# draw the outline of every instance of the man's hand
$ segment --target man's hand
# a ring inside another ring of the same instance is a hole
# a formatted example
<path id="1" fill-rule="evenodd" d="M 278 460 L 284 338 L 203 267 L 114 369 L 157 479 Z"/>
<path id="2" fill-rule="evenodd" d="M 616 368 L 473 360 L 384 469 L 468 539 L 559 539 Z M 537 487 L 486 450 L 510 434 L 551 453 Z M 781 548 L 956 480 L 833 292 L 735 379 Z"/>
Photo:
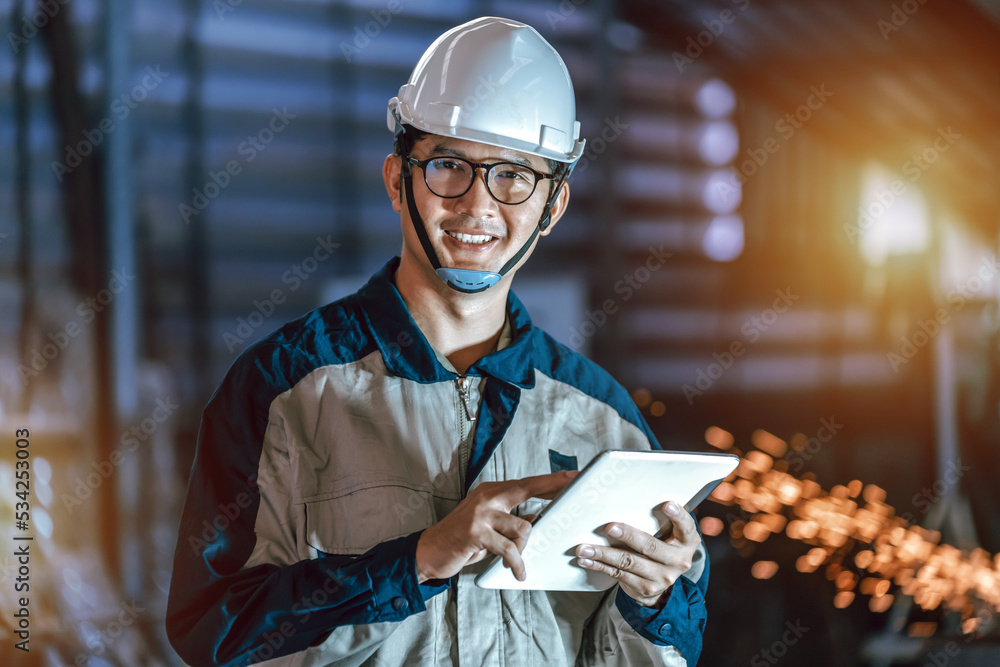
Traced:
<path id="1" fill-rule="evenodd" d="M 618 580 L 620 587 L 640 605 L 650 607 L 658 606 L 661 597 L 681 575 L 690 569 L 694 555 L 701 541 L 692 516 L 673 502 L 664 504 L 663 509 L 672 522 L 672 533 L 662 540 L 625 524 L 613 523 L 605 525 L 605 533 L 610 537 L 625 544 L 629 549 L 595 545 L 579 545 L 576 550 L 580 565 L 585 568 L 604 573 Z"/>
<path id="2" fill-rule="evenodd" d="M 417 543 L 416 558 L 418 581 L 422 583 L 429 579 L 446 579 L 457 573 L 465 566 L 480 561 L 490 552 L 501 556 L 506 567 L 511 568 L 518 580 L 523 581 L 526 575 L 521 555 L 532 527 L 527 519 L 515 516 L 510 513 L 517 505 L 532 497 L 550 499 L 554 497 L 571 481 L 578 471 L 565 471 L 501 482 L 485 482 L 479 485 L 442 520 L 423 531 Z"/>

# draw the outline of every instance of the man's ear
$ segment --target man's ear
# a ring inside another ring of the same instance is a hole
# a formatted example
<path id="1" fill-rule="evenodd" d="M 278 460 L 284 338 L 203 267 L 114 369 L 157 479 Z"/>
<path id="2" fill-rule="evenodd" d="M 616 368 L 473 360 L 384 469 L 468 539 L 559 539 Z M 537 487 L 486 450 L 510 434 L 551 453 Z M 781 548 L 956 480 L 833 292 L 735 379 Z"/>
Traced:
<path id="1" fill-rule="evenodd" d="M 399 214 L 402 210 L 402 204 L 401 159 L 398 155 L 390 154 L 386 156 L 383 165 L 383 181 L 394 210 Z"/>
<path id="2" fill-rule="evenodd" d="M 548 235 L 565 212 L 570 198 L 570 190 L 569 183 L 565 182 L 559 192 L 552 206 L 549 223 L 547 227 L 538 233 L 542 236 Z"/>

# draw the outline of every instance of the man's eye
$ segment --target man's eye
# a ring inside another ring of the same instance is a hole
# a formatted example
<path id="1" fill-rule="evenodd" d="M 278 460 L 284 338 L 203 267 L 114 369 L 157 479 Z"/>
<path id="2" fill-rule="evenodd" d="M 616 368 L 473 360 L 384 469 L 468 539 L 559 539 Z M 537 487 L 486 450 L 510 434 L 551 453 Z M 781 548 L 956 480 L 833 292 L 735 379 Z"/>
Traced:
<path id="1" fill-rule="evenodd" d="M 508 169 L 497 169 L 497 177 L 503 179 L 517 180 L 530 181 L 530 173 L 524 170 L 507 168 Z"/>
<path id="2" fill-rule="evenodd" d="M 444 159 L 434 160 L 434 166 L 439 169 L 446 170 L 459 170 L 463 169 L 463 165 L 460 161 Z"/>

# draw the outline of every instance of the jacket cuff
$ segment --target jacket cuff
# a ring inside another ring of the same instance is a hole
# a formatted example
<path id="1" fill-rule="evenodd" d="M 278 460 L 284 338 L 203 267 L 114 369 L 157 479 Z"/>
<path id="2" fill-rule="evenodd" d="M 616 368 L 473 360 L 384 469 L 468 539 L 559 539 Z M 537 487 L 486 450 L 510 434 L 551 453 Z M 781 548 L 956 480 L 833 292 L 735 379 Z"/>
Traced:
<path id="1" fill-rule="evenodd" d="M 620 613 L 636 633 L 654 644 L 661 646 L 672 645 L 680 651 L 690 665 L 696 664 L 702 648 L 702 639 L 707 617 L 703 593 L 697 585 L 685 576 L 681 576 L 665 594 L 668 598 L 661 608 L 643 607 L 619 588 L 615 602 Z"/>
<path id="2" fill-rule="evenodd" d="M 372 551 L 374 557 L 368 569 L 371 577 L 373 596 L 379 612 L 379 621 L 400 621 L 412 614 L 421 612 L 426 609 L 424 602 L 434 595 L 448 588 L 448 580 L 429 580 L 423 584 L 419 584 L 416 569 L 416 547 L 421 531 L 379 544 Z"/>

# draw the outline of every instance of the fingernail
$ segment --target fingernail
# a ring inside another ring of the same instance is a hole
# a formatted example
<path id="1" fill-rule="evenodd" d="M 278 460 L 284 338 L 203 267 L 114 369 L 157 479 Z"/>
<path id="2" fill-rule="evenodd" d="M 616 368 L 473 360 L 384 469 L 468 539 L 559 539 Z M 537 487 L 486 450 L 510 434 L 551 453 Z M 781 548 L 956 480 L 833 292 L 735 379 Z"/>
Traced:
<path id="1" fill-rule="evenodd" d="M 586 546 L 581 548 L 579 554 L 580 557 L 588 558 L 595 555 L 595 551 L 591 546 Z"/>
<path id="2" fill-rule="evenodd" d="M 671 501 L 665 504 L 665 511 L 668 515 L 673 516 L 677 515 L 679 511 L 679 507 L 675 502 Z"/>
<path id="3" fill-rule="evenodd" d="M 613 525 L 607 529 L 607 534 L 611 537 L 616 538 L 622 536 L 622 530 L 620 526 L 616 525 Z"/>
<path id="4" fill-rule="evenodd" d="M 585 558 L 580 558 L 579 561 L 580 565 L 584 567 L 592 567 L 593 565 L 593 561 L 589 559 Z"/>

